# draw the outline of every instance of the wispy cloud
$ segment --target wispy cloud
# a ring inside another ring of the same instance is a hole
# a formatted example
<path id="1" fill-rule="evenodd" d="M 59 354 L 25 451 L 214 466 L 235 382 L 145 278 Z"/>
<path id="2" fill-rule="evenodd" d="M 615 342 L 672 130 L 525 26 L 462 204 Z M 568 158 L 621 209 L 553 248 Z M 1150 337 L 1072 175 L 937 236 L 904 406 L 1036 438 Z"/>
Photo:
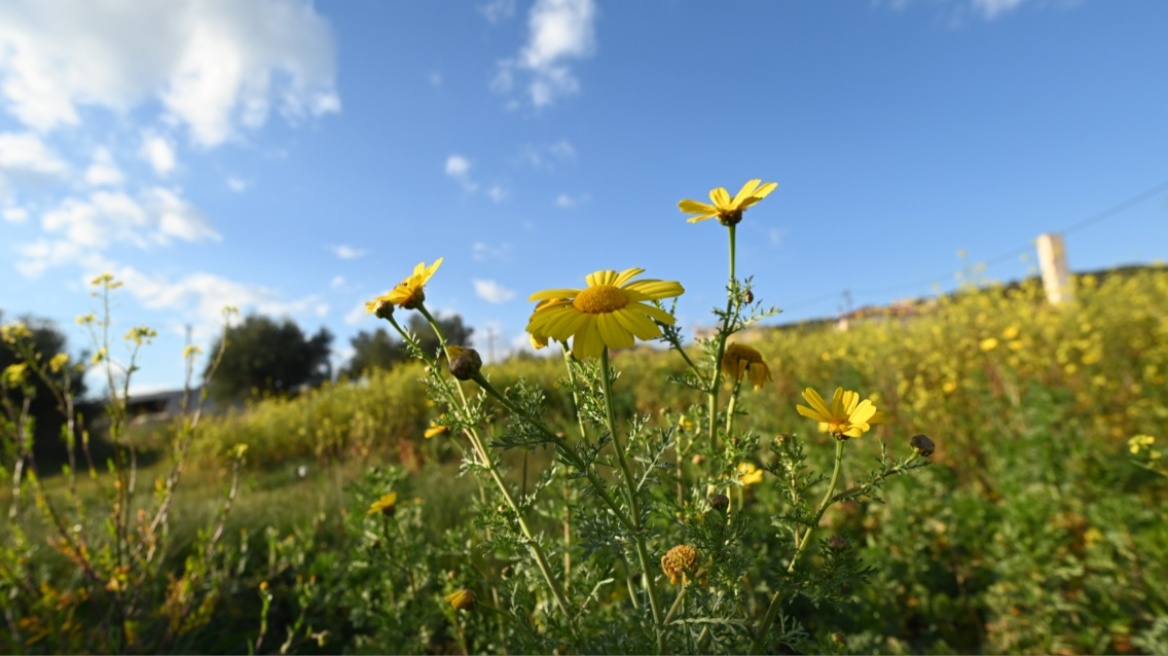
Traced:
<path id="1" fill-rule="evenodd" d="M 510 300 L 515 297 L 515 292 L 492 280 L 474 279 L 473 283 L 475 290 L 477 296 L 491 303 L 499 304 Z"/>
<path id="2" fill-rule="evenodd" d="M 344 260 L 351 260 L 358 259 L 366 255 L 368 251 L 363 249 L 359 249 L 348 245 L 335 245 L 328 248 L 337 257 Z"/>
<path id="3" fill-rule="evenodd" d="M 242 193 L 248 188 L 249 184 L 245 179 L 233 176 L 229 176 L 225 182 L 229 189 L 237 193 Z"/>
<path id="4" fill-rule="evenodd" d="M 125 176 L 117 165 L 108 149 L 104 147 L 98 147 L 94 152 L 91 164 L 85 171 L 85 181 L 92 186 L 119 186 L 124 182 Z"/>
<path id="5" fill-rule="evenodd" d="M 135 197 L 120 191 L 96 191 L 85 197 L 66 199 L 42 216 L 41 226 L 48 237 L 29 243 L 17 245 L 17 270 L 27 277 L 36 277 L 49 267 L 75 262 L 80 254 L 101 252 L 113 244 L 126 243 L 142 248 L 168 245 L 173 240 L 192 242 L 223 239 L 200 211 L 192 205 L 176 190 L 153 186 Z"/>
<path id="6" fill-rule="evenodd" d="M 516 11 L 517 0 L 490 0 L 478 7 L 479 12 L 491 23 L 496 24 L 508 20 L 513 17 Z"/>
<path id="7" fill-rule="evenodd" d="M 509 195 L 509 192 L 504 188 L 498 185 L 495 185 L 488 188 L 486 193 L 491 200 L 496 203 L 500 203 L 506 199 Z"/>
<path id="8" fill-rule="evenodd" d="M 565 209 L 575 207 L 587 201 L 589 198 L 588 194 L 582 194 L 575 197 L 565 193 L 560 193 L 555 199 L 555 205 L 560 208 Z"/>
<path id="9" fill-rule="evenodd" d="M 532 105 L 538 109 L 552 104 L 560 97 L 579 92 L 580 85 L 568 62 L 590 57 L 595 49 L 595 23 L 597 12 L 594 0 L 537 0 L 528 16 L 529 39 L 517 56 L 499 62 L 492 86 L 499 93 L 510 93 L 518 84 L 522 85 Z"/>
<path id="10" fill-rule="evenodd" d="M 576 148 L 565 138 L 552 143 L 537 145 L 524 145 L 520 150 L 520 160 L 538 170 L 552 170 L 557 163 L 570 162 L 576 160 Z"/>
<path id="11" fill-rule="evenodd" d="M 472 259 L 481 262 L 493 259 L 505 259 L 509 257 L 511 250 L 511 245 L 505 242 L 493 246 L 484 242 L 475 242 L 472 247 Z"/>

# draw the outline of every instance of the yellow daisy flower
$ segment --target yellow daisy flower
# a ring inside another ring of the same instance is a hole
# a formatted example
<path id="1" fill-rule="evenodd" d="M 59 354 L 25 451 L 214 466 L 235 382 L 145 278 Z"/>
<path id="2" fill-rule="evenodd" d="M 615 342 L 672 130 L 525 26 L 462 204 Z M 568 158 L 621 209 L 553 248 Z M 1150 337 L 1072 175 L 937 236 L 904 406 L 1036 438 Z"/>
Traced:
<path id="1" fill-rule="evenodd" d="M 678 205 L 682 212 L 697 215 L 688 219 L 688 222 L 693 223 L 716 217 L 724 225 L 731 226 L 741 222 L 743 211 L 760 201 L 777 188 L 778 182 L 769 182 L 760 187 L 761 179 L 754 179 L 747 182 L 732 199 L 724 187 L 714 188 L 710 193 L 712 205 L 689 199 L 681 200 Z"/>
<path id="2" fill-rule="evenodd" d="M 547 336 L 535 333 L 530 333 L 529 336 L 530 342 L 533 348 L 537 350 L 544 348 L 548 345 L 549 340 Z M 539 302 L 536 306 L 534 312 L 537 312 L 551 304 L 555 303 L 562 299 L 550 298 Z"/>
<path id="3" fill-rule="evenodd" d="M 476 601 L 476 597 L 472 590 L 461 589 L 445 596 L 445 600 L 454 608 L 458 610 L 471 610 L 475 607 Z"/>
<path id="4" fill-rule="evenodd" d="M 427 267 L 424 262 L 418 263 L 412 274 L 388 292 L 366 303 L 366 313 L 372 313 L 377 312 L 384 302 L 405 309 L 417 309 L 425 299 L 424 286 L 443 262 L 443 258 L 438 258 L 433 264 Z"/>
<path id="5" fill-rule="evenodd" d="M 752 463 L 746 462 L 742 462 L 737 465 L 737 469 L 739 480 L 744 486 L 754 485 L 762 482 L 764 472 Z"/>
<path id="6" fill-rule="evenodd" d="M 756 390 L 761 388 L 766 382 L 773 380 L 769 369 L 758 351 L 752 347 L 735 343 L 727 346 L 722 358 L 721 367 L 724 374 L 730 378 L 738 380 L 746 373 Z"/>
<path id="7" fill-rule="evenodd" d="M 835 390 L 830 408 L 816 390 L 808 388 L 801 394 L 811 407 L 797 405 L 797 413 L 820 422 L 819 430 L 830 433 L 838 438 L 849 437 L 859 437 L 870 429 L 871 425 L 879 420 L 875 406 L 867 399 L 861 400 L 858 392 L 844 390 L 841 386 Z"/>
<path id="8" fill-rule="evenodd" d="M 367 513 L 369 515 L 381 514 L 388 515 L 393 515 L 396 508 L 397 492 L 390 492 L 373 502 L 370 506 Z"/>
<path id="9" fill-rule="evenodd" d="M 572 353 L 580 359 L 600 356 L 605 348 L 625 348 L 634 346 L 634 338 L 646 340 L 660 337 L 662 333 L 655 322 L 670 325 L 676 321 L 672 315 L 644 302 L 678 296 L 685 291 L 679 282 L 649 279 L 632 282 L 633 278 L 644 272 L 642 268 L 631 268 L 619 273 L 612 270 L 597 271 L 586 277 L 587 287 L 583 289 L 552 289 L 531 294 L 530 301 L 551 300 L 549 304 L 536 308 L 525 330 L 535 338 L 553 339 L 564 342 L 572 338 Z"/>

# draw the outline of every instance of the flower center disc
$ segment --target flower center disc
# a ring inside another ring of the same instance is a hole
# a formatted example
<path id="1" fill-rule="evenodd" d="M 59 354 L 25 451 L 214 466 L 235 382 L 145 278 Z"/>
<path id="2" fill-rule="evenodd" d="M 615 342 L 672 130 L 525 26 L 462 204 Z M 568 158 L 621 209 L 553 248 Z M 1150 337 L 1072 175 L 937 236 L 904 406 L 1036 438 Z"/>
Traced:
<path id="1" fill-rule="evenodd" d="M 579 292 L 573 302 L 573 307 L 579 311 L 594 314 L 609 313 L 625 307 L 629 302 L 629 297 L 626 292 L 614 286 L 606 285 L 589 287 Z"/>

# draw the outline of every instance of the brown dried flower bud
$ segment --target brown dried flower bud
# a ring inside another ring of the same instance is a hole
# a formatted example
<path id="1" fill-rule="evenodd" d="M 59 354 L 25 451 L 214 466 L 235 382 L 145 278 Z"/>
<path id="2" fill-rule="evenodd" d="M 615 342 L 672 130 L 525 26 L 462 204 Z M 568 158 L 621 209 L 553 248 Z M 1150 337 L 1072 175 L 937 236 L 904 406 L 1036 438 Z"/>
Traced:
<path id="1" fill-rule="evenodd" d="M 923 457 L 927 457 L 933 454 L 935 450 L 935 445 L 932 439 L 923 434 L 918 434 L 910 438 L 910 444 L 915 451 Z"/>
<path id="2" fill-rule="evenodd" d="M 449 368 L 451 373 L 456 379 L 464 381 L 474 378 L 480 371 L 482 364 L 481 358 L 475 349 L 455 346 L 448 347 Z"/>
<path id="3" fill-rule="evenodd" d="M 752 290 L 748 288 L 745 293 L 744 299 L 747 304 L 754 303 L 754 295 Z"/>
<path id="4" fill-rule="evenodd" d="M 689 577 L 697 573 L 699 568 L 697 563 L 698 555 L 697 549 L 688 545 L 678 545 L 669 550 L 661 559 L 661 564 L 663 571 L 669 578 L 671 583 L 676 584 L 679 576 L 683 582 L 689 582 Z"/>
<path id="5" fill-rule="evenodd" d="M 837 553 L 845 550 L 848 545 L 846 539 L 838 535 L 834 535 L 827 539 L 827 545 L 830 550 Z"/>
<path id="6" fill-rule="evenodd" d="M 718 494 L 709 498 L 709 502 L 712 508 L 717 511 L 723 513 L 727 511 L 730 501 L 726 495 Z"/>

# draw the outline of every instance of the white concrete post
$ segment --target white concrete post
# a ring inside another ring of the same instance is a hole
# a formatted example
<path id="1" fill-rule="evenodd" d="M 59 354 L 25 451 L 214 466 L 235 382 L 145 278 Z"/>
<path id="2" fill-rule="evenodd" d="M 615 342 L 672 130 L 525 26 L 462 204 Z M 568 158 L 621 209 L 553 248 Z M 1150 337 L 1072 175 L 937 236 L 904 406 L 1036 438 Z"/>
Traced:
<path id="1" fill-rule="evenodd" d="M 1071 292 L 1069 285 L 1069 274 L 1064 243 L 1061 235 L 1057 233 L 1046 233 L 1039 236 L 1036 241 L 1037 253 L 1045 292 L 1049 303 L 1053 305 L 1057 305 L 1070 300 Z"/>

